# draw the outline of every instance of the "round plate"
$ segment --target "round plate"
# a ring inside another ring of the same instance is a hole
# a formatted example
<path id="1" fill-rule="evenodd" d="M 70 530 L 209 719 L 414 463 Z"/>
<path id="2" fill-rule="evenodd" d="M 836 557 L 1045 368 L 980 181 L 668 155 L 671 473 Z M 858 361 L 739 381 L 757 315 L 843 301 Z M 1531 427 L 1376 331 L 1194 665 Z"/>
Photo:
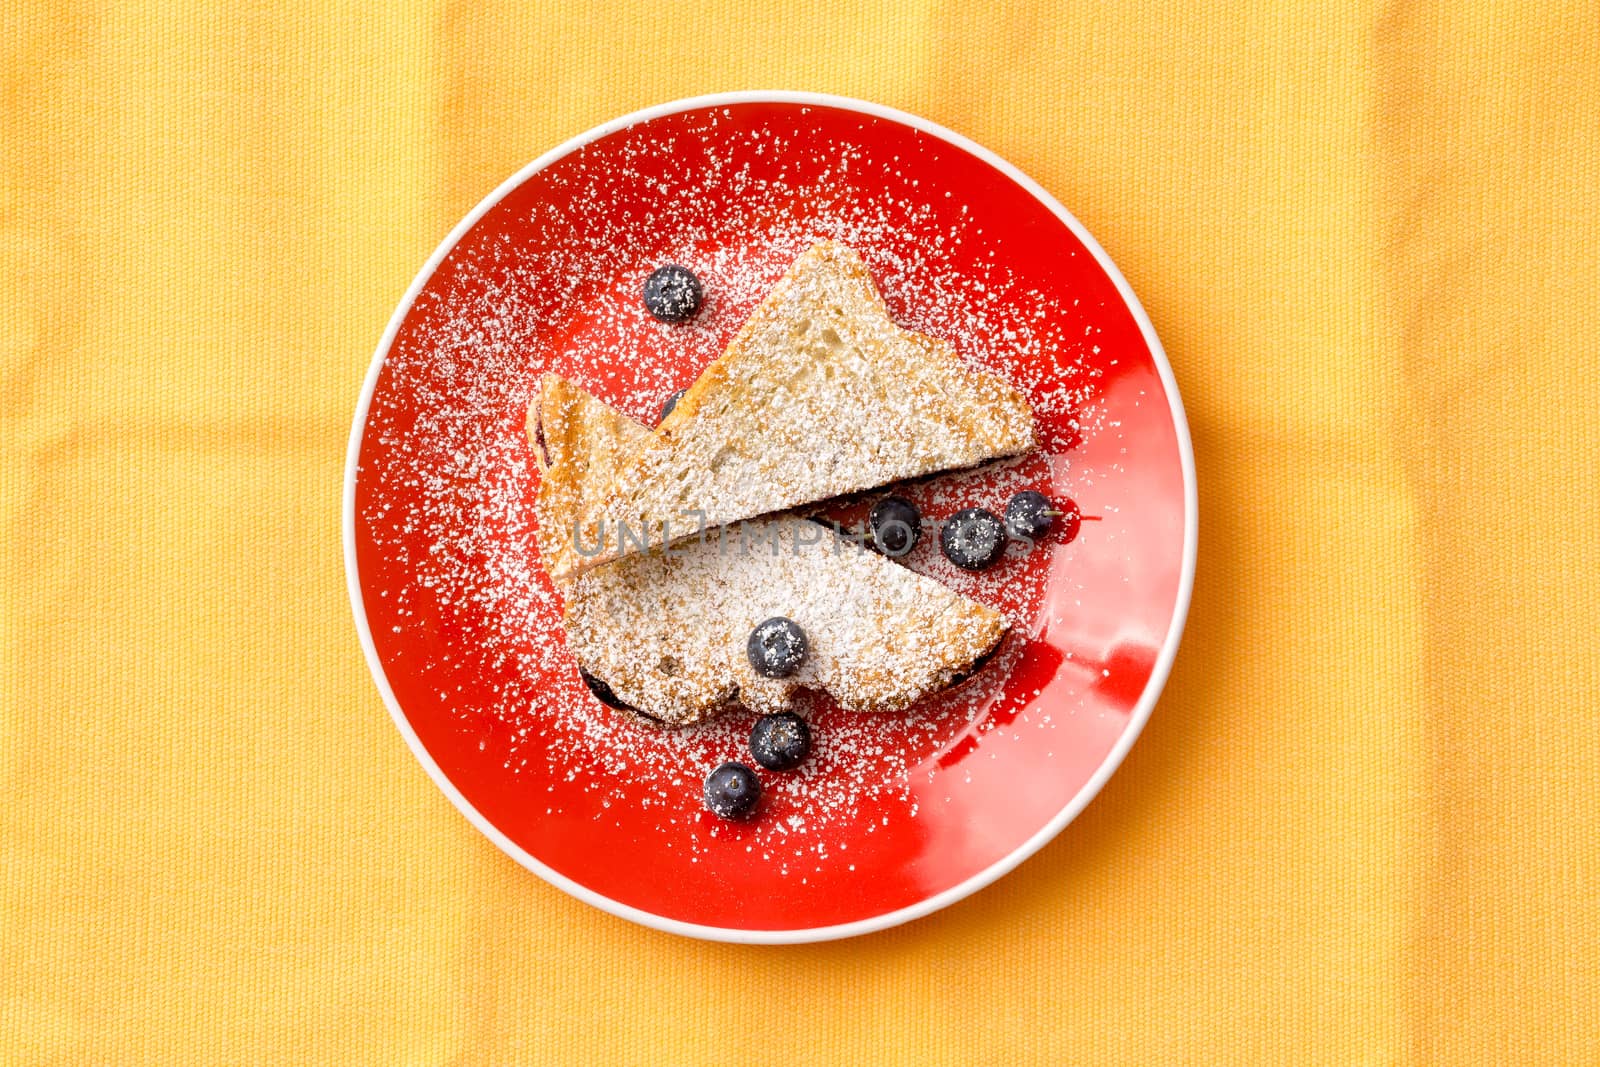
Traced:
<path id="1" fill-rule="evenodd" d="M 1178 393 L 1150 323 L 1120 275 L 1084 228 L 1034 182 L 974 143 L 912 116 L 842 98 L 770 93 L 698 98 L 631 115 L 583 135 L 531 164 L 482 202 L 435 251 L 396 310 L 375 356 L 354 421 L 345 486 L 344 537 L 354 617 L 378 688 L 419 760 L 462 812 L 505 851 L 555 885 L 605 910 L 665 930 L 728 941 L 802 941 L 861 934 L 928 913 L 988 884 L 1042 846 L 1092 798 L 1125 755 L 1151 711 L 1175 653 L 1192 585 L 1197 512 L 1192 457 Z M 935 522 L 970 504 L 998 510 L 1022 487 L 1074 500 L 1085 517 L 1074 540 L 1060 531 L 977 575 L 955 570 L 926 536 L 905 563 L 1008 613 L 1014 626 L 999 654 L 971 683 L 896 715 L 848 715 L 821 698 L 808 704 L 817 748 L 800 772 L 764 775 L 764 805 L 753 821 L 728 824 L 702 811 L 701 783 L 714 765 L 747 756 L 749 713 L 678 732 L 644 726 L 593 701 L 563 643 L 559 601 L 539 565 L 532 510 L 538 479 L 523 427 L 541 372 L 560 372 L 649 426 L 667 395 L 695 380 L 801 250 L 827 236 L 862 253 L 898 322 L 951 341 L 964 357 L 1007 376 L 1034 405 L 1041 451 L 1017 461 L 930 479 L 905 489 Z M 639 296 L 642 278 L 667 261 L 688 265 L 706 282 L 707 304 L 691 325 L 665 326 L 647 316 Z"/>

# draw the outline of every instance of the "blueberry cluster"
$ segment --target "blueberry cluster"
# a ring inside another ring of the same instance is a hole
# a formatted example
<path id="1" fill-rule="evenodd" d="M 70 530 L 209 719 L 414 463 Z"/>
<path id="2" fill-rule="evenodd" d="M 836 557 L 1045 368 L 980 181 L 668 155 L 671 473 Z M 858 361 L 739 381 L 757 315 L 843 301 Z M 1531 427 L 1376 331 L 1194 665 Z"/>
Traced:
<path id="1" fill-rule="evenodd" d="M 770 771 L 790 771 L 800 766 L 810 754 L 811 734 L 807 721 L 791 711 L 762 716 L 754 725 L 749 740 L 750 752 L 756 763 Z M 744 819 L 753 813 L 761 796 L 761 785 L 754 769 L 741 762 L 727 762 L 717 767 L 707 778 L 704 787 L 705 806 L 715 814 L 726 819 Z"/>
<path id="2" fill-rule="evenodd" d="M 1069 544 L 1078 534 L 1081 517 L 1075 503 L 1069 499 L 1057 506 L 1041 492 L 1029 490 L 1017 493 L 1008 503 L 1003 518 L 981 507 L 964 508 L 952 515 L 939 528 L 940 550 L 952 564 L 974 572 L 988 568 L 1001 558 L 1009 539 L 1031 544 L 1049 536 L 1061 519 L 1061 541 Z M 915 504 L 901 496 L 893 495 L 878 500 L 868 515 L 863 537 L 875 550 L 894 559 L 908 555 L 920 540 L 923 520 Z"/>
<path id="3" fill-rule="evenodd" d="M 749 740 L 750 752 L 757 764 L 770 771 L 791 771 L 804 762 L 810 752 L 811 736 L 808 722 L 791 711 L 762 716 L 754 725 Z M 752 668 L 764 678 L 791 677 L 804 663 L 809 648 L 803 630 L 791 619 L 775 616 L 754 628 L 747 644 L 747 655 Z M 761 784 L 753 768 L 741 762 L 726 762 L 711 772 L 704 785 L 704 805 L 715 814 L 725 819 L 743 819 L 753 814 L 761 795 Z"/>
<path id="4" fill-rule="evenodd" d="M 973 572 L 991 567 L 1003 554 L 1009 539 L 1031 543 L 1050 535 L 1058 518 L 1062 520 L 1062 539 L 1068 543 L 1076 537 L 1081 517 L 1075 503 L 1068 499 L 1057 509 L 1045 495 L 1031 490 L 1018 493 L 1007 504 L 1003 518 L 979 506 L 959 510 L 939 528 L 939 547 L 950 563 Z M 809 650 L 805 633 L 792 619 L 776 617 L 761 622 L 749 635 L 746 652 L 751 666 L 760 677 L 775 679 L 792 677 L 803 666 Z M 806 760 L 811 748 L 810 724 L 793 712 L 764 715 L 755 723 L 748 742 L 752 758 L 764 769 L 778 772 L 794 770 Z M 643 283 L 643 301 L 648 312 L 662 323 L 681 324 L 691 321 L 703 306 L 705 291 L 698 277 L 681 265 L 667 264 L 654 270 Z M 892 494 L 877 502 L 868 515 L 864 537 L 878 553 L 893 558 L 903 558 L 917 546 L 922 532 L 922 517 L 914 502 Z M 754 769 L 743 762 L 729 761 L 715 768 L 704 782 L 704 803 L 711 812 L 725 819 L 747 819 L 758 807 L 763 787 Z M 626 708 L 605 683 L 583 672 L 583 678 L 599 701 L 615 708 Z M 687 390 L 680 390 L 665 398 L 660 419 L 669 417 Z"/>

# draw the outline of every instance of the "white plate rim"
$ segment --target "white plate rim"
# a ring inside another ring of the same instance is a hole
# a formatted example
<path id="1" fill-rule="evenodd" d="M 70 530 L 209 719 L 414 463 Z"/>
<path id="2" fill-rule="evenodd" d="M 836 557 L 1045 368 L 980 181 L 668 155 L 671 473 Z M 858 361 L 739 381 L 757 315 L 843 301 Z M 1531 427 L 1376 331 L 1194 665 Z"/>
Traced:
<path id="1" fill-rule="evenodd" d="M 369 670 L 394 721 L 418 762 L 467 820 L 513 859 L 557 888 L 601 910 L 654 929 L 698 939 L 747 944 L 790 944 L 842 939 L 886 929 L 934 913 L 997 881 L 1047 844 L 1085 808 L 1119 767 L 1143 730 L 1166 683 L 1180 643 L 1191 601 L 1197 554 L 1198 496 L 1191 436 L 1174 375 L 1150 319 L 1120 271 L 1085 227 L 1043 187 L 998 155 L 962 135 L 913 114 L 879 104 L 842 96 L 790 90 L 750 90 L 703 95 L 680 99 L 626 114 L 589 130 L 548 151 L 505 180 L 458 223 L 430 256 L 394 311 L 372 358 L 355 412 L 346 458 L 343 492 L 342 528 L 347 585 L 355 622 Z M 685 111 L 762 102 L 843 109 L 912 127 L 976 156 L 1016 182 L 1053 213 L 1082 242 L 1108 276 L 1137 323 L 1160 376 L 1171 409 L 1183 473 L 1185 517 L 1181 573 L 1171 623 L 1144 690 L 1118 740 L 1092 776 L 1053 818 L 1006 856 L 956 885 L 903 908 L 848 923 L 801 929 L 751 930 L 696 924 L 663 916 L 611 899 L 550 868 L 514 842 L 475 809 L 433 759 L 410 724 L 386 678 L 366 616 L 356 555 L 355 491 L 363 432 L 380 370 L 404 320 L 434 271 L 478 220 L 529 177 L 584 146 L 629 126 Z"/>

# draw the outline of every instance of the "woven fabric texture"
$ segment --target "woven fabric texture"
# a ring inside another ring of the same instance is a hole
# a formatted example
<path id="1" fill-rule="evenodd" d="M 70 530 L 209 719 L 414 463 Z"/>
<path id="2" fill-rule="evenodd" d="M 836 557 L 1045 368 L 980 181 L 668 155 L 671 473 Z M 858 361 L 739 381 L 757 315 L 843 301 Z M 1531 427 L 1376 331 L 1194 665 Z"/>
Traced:
<path id="1" fill-rule="evenodd" d="M 1589 0 L 1218 3 L 877 4 L 848 2 L 274 4 L 66 0 L 7 4 L 0 44 L 0 1062 L 8 1064 L 622 1064 L 1593 1063 L 1600 1060 L 1600 21 Z M 909 109 L 976 139 L 1041 181 L 1101 239 L 1147 305 L 1184 390 L 1200 476 L 1202 542 L 1190 626 L 1169 687 L 1141 741 L 1104 792 L 1052 845 L 995 886 L 931 918 L 848 943 L 762 949 L 692 942 L 637 927 L 571 900 L 506 859 L 458 815 L 410 756 L 368 677 L 346 604 L 339 532 L 343 449 L 361 379 L 390 312 L 436 243 L 488 190 L 552 145 L 620 113 L 683 96 L 737 88 L 811 88 Z"/>

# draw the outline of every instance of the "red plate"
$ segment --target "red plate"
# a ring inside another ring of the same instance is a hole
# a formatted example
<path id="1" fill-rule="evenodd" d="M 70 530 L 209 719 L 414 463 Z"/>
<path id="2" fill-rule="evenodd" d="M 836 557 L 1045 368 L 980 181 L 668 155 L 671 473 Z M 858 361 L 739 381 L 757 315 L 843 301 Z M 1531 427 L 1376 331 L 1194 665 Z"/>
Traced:
<path id="1" fill-rule="evenodd" d="M 1178 393 L 1151 326 L 1119 273 L 1079 224 L 1038 186 L 979 146 L 912 116 L 849 100 L 790 94 L 740 94 L 677 103 L 609 123 L 542 157 L 493 193 L 454 230 L 412 284 L 379 345 L 354 422 L 345 487 L 345 549 L 355 619 L 378 687 L 419 760 L 470 821 L 531 870 L 595 906 L 664 930 L 736 941 L 799 941 L 853 935 L 929 913 L 993 881 L 1048 841 L 1088 802 L 1118 765 L 1148 717 L 1175 654 L 1192 584 L 1196 523 L 1193 460 Z M 751 715 L 735 714 L 696 730 L 662 732 L 608 712 L 590 698 L 563 643 L 559 604 L 537 560 L 531 506 L 538 479 L 522 429 L 540 372 L 562 372 L 645 423 L 716 355 L 791 260 L 816 237 L 835 237 L 861 251 L 899 322 L 951 340 L 966 357 L 1008 376 L 1035 405 L 1042 452 L 996 469 L 935 479 L 910 490 L 934 521 L 975 503 L 997 510 L 1021 487 L 1075 500 L 1089 520 L 1070 543 L 1060 534 L 975 576 L 954 570 L 927 536 L 907 562 L 1010 614 L 1015 626 L 1001 655 L 968 687 L 893 716 L 848 715 L 820 700 L 810 709 L 817 749 L 802 772 L 763 775 L 767 795 L 754 822 L 729 825 L 701 811 L 701 781 L 716 763 L 745 757 Z M 661 326 L 644 312 L 638 292 L 645 274 L 666 261 L 688 265 L 706 282 L 708 304 L 691 326 Z"/>

